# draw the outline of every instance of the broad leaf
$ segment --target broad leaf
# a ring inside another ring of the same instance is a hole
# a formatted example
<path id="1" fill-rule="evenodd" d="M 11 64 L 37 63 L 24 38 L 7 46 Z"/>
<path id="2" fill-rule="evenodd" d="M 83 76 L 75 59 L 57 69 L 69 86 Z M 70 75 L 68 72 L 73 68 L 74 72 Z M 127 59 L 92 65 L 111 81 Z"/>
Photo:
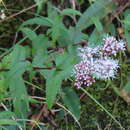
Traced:
<path id="1" fill-rule="evenodd" d="M 62 77 L 61 79 L 60 75 L 53 75 L 49 77 L 50 78 L 46 80 L 46 99 L 48 107 L 51 109 L 51 107 L 52 107 L 55 100 L 56 96 L 58 93 L 60 89 L 62 81 Z"/>

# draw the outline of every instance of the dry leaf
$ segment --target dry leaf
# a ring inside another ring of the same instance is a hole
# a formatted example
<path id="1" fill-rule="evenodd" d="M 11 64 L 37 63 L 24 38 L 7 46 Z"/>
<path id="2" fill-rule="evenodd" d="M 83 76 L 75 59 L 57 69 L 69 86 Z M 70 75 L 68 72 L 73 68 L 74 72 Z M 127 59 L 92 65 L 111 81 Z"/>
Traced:
<path id="1" fill-rule="evenodd" d="M 120 95 L 129 105 L 130 103 L 130 93 L 124 89 L 122 89 L 120 93 Z"/>

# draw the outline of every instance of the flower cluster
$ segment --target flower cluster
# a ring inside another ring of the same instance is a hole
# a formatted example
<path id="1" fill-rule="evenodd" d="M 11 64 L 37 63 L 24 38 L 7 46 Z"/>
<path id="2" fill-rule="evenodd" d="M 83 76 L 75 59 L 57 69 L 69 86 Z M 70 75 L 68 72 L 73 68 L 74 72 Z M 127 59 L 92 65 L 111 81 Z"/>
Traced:
<path id="1" fill-rule="evenodd" d="M 88 86 L 92 85 L 95 81 L 95 79 L 97 79 L 106 80 L 111 78 L 115 78 L 115 76 L 119 67 L 118 59 L 117 61 L 109 56 L 116 56 L 119 51 L 124 51 L 125 49 L 125 42 L 121 40 L 119 41 L 117 41 L 115 37 L 111 36 L 108 36 L 103 39 L 103 44 L 100 46 L 95 47 L 87 46 L 83 47 L 85 48 L 78 48 L 78 55 L 81 59 L 80 63 L 79 63 L 74 66 L 73 73 L 75 77 L 75 86 L 80 87 L 82 86 L 80 85 L 84 85 Z"/>
<path id="2" fill-rule="evenodd" d="M 74 70 L 75 77 L 76 79 L 75 86 L 76 86 L 80 87 L 82 84 L 88 86 L 90 86 L 94 81 L 95 83 L 95 79 L 92 77 L 91 62 L 87 61 L 89 62 L 85 61 L 81 61 L 80 63 L 75 65 Z"/>

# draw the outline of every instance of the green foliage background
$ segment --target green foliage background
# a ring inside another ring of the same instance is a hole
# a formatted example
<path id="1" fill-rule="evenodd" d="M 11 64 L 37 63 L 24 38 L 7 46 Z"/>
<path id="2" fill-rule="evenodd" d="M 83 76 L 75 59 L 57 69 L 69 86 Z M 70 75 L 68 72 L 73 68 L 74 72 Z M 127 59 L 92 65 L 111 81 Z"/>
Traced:
<path id="1" fill-rule="evenodd" d="M 130 9 L 121 12 L 118 16 L 114 16 L 114 20 L 110 21 L 110 17 L 119 6 L 112 1 L 100 0 L 91 1 L 79 0 L 75 2 L 77 8 L 72 8 L 71 1 L 58 0 L 54 1 L 44 1 L 40 0 L 28 1 L 15 1 L 11 7 L 9 2 L 5 0 L 4 3 L 7 8 L 6 10 L 1 1 L 1 9 L 4 9 L 7 16 L 19 11 L 24 10 L 24 15 L 22 12 L 20 15 L 8 19 L 8 17 L 0 21 L 1 28 L 0 29 L 1 37 L 0 46 L 1 44 L 0 61 L 0 99 L 1 103 L 0 124 L 1 129 L 7 129 L 11 130 L 20 129 L 26 130 L 27 129 L 58 129 L 60 128 L 64 130 L 83 129 L 83 130 L 88 129 L 130 129 L 130 118 L 129 101 L 130 103 L 129 94 L 130 90 L 129 81 L 129 72 L 128 68 L 129 64 L 129 59 L 126 54 L 119 54 L 118 56 L 121 63 L 121 67 L 117 79 L 110 81 L 103 81 L 105 82 L 98 81 L 91 87 L 84 87 L 86 93 L 81 89 L 75 88 L 72 73 L 73 67 L 79 60 L 77 56 L 77 49 L 82 43 L 87 41 L 91 43 L 95 46 L 101 44 L 102 37 L 106 34 L 114 35 L 118 38 L 122 38 L 128 41 L 128 52 L 129 50 L 130 41 L 129 34 L 129 28 L 130 24 L 129 20 L 130 16 Z M 50 113 L 46 116 L 43 114 L 39 119 L 39 113 L 41 113 L 43 109 Z M 26 8 L 36 3 L 36 7 L 26 11 Z M 122 35 L 118 32 L 118 28 L 124 31 Z M 122 89 L 125 93 L 121 93 Z"/>

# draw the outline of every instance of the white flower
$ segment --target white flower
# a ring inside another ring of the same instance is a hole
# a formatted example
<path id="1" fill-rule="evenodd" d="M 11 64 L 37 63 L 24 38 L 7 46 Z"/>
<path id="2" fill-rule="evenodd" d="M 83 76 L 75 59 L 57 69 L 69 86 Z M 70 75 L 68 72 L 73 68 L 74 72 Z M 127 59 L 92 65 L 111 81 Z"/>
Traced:
<path id="1" fill-rule="evenodd" d="M 104 79 L 104 80 L 112 78 L 115 78 L 115 76 L 119 67 L 118 60 L 116 60 L 106 57 L 102 57 L 104 58 L 97 59 L 94 64 L 95 64 L 93 71 L 93 75 L 97 76 L 95 77 L 99 79 Z"/>
<path id="2" fill-rule="evenodd" d="M 80 56 L 80 58 L 84 61 L 89 60 L 94 57 L 97 56 L 101 55 L 100 47 L 101 48 L 100 46 L 94 47 L 85 46 L 84 48 L 78 48 L 78 56 Z"/>
<path id="3" fill-rule="evenodd" d="M 1 19 L 5 19 L 6 16 L 3 9 L 2 11 L 1 9 L 1 13 L 0 17 Z"/>
<path id="4" fill-rule="evenodd" d="M 125 49 L 126 44 L 123 40 L 117 41 L 115 37 L 111 36 L 107 36 L 103 39 L 103 43 L 105 43 L 101 46 L 93 47 L 88 45 L 83 48 L 78 48 L 78 56 L 81 58 L 80 63 L 75 65 L 74 68 L 73 73 L 75 77 L 75 85 L 79 87 L 80 87 L 83 85 L 88 86 L 92 85 L 95 81 L 95 78 L 103 80 L 106 80 L 115 78 L 118 70 L 119 69 L 119 65 L 118 60 L 117 60 L 110 58 L 111 55 L 115 55 L 116 56 L 119 51 L 124 51 Z"/>
<path id="5" fill-rule="evenodd" d="M 120 40 L 117 45 L 117 50 L 123 51 L 126 50 L 126 42 L 122 40 Z"/>

